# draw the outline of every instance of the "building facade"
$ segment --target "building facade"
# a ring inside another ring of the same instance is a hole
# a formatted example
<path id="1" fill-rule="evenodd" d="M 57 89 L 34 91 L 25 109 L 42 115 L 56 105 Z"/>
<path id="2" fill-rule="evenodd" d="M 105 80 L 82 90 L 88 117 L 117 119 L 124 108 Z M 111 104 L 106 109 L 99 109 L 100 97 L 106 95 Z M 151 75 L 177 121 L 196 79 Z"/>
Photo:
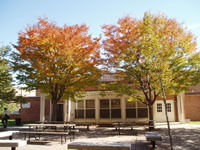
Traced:
<path id="1" fill-rule="evenodd" d="M 128 96 L 124 95 L 120 97 L 118 94 L 111 91 L 107 91 L 102 97 L 101 91 L 96 91 L 93 89 L 86 92 L 83 98 L 77 98 L 76 101 L 72 101 L 68 100 L 62 101 L 57 104 L 57 120 L 60 121 L 85 122 L 88 122 L 96 124 L 109 124 L 113 122 L 120 121 L 126 122 L 136 120 L 145 120 L 149 119 L 148 107 L 145 105 L 137 101 L 131 102 L 128 101 Z M 188 120 L 195 121 L 200 121 L 200 84 L 195 85 L 197 86 L 190 87 L 191 92 L 182 93 L 178 95 L 173 95 L 167 96 L 167 110 L 169 118 L 169 121 L 177 121 L 183 123 Z M 21 115 L 22 121 L 28 122 L 35 121 L 51 121 L 52 108 L 51 101 L 52 100 L 46 99 L 45 95 L 36 90 L 36 94 L 31 96 L 26 96 L 27 102 L 26 104 L 22 104 L 21 111 Z M 153 115 L 156 122 L 166 122 L 164 103 L 162 98 L 157 98 L 153 106 Z"/>
<path id="2" fill-rule="evenodd" d="M 107 91 L 102 97 L 101 91 L 87 91 L 83 98 L 79 98 L 75 101 L 65 100 L 67 101 L 62 101 L 57 104 L 57 120 L 60 121 L 83 122 L 88 122 L 96 124 L 109 124 L 118 121 L 127 122 L 135 120 L 148 120 L 149 118 L 148 107 L 142 103 L 135 101 L 132 102 L 128 101 L 128 96 L 124 95 L 120 97 L 118 94 L 111 91 Z M 27 97 L 27 103 L 23 105 L 21 111 L 22 121 L 51 121 L 52 107 L 51 100 L 46 99 L 44 95 L 41 93 L 35 97 Z M 184 122 L 184 109 L 183 101 L 184 95 L 180 96 L 167 96 L 167 110 L 169 117 L 169 121 L 177 121 Z M 156 122 L 165 122 L 164 105 L 163 100 L 158 98 L 155 102 L 153 106 L 153 110 L 154 118 Z"/>

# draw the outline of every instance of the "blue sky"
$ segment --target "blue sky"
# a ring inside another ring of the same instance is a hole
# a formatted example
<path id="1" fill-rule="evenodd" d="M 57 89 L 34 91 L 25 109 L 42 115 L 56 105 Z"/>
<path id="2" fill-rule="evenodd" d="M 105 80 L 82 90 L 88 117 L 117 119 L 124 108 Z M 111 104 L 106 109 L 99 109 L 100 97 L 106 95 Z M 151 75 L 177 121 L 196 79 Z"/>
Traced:
<path id="1" fill-rule="evenodd" d="M 144 12 L 149 11 L 155 14 L 161 12 L 171 18 L 176 18 L 180 22 L 184 22 L 187 27 L 197 36 L 198 40 L 198 46 L 200 49 L 200 6 L 200 0 L 0 0 L 0 42 L 3 42 L 3 44 L 7 44 L 11 43 L 16 44 L 19 31 L 23 31 L 27 24 L 32 24 L 37 22 L 37 18 L 46 16 L 51 20 L 56 22 L 58 25 L 62 26 L 65 24 L 70 25 L 75 24 L 79 24 L 86 23 L 89 27 L 89 33 L 95 37 L 102 33 L 101 26 L 105 24 L 111 24 L 116 23 L 118 19 L 124 16 L 129 15 L 133 17 L 139 18 L 143 17 Z"/>

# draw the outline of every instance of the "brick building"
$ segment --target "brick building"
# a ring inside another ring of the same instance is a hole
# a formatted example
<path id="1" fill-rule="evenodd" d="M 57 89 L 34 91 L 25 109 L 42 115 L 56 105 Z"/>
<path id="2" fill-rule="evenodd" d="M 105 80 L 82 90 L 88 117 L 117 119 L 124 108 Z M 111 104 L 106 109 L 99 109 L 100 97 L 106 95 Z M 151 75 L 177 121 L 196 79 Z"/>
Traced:
<path id="1" fill-rule="evenodd" d="M 112 91 L 107 91 L 104 96 L 100 95 L 100 91 L 95 90 L 95 88 L 89 88 L 85 94 L 83 98 L 76 98 L 77 102 L 70 101 L 66 100 L 58 103 L 57 106 L 57 121 L 90 122 L 98 124 L 110 123 L 115 122 L 120 120 L 126 122 L 124 121 L 139 120 L 146 120 L 149 118 L 148 113 L 148 107 L 140 102 L 131 102 L 127 101 L 128 96 L 124 95 L 120 96 Z M 195 86 L 190 87 L 190 92 L 182 93 L 178 95 L 171 95 L 167 96 L 167 110 L 170 121 L 178 121 L 184 123 L 187 118 L 193 121 L 200 120 L 200 83 Z M 51 100 L 47 99 L 44 94 L 39 91 L 33 91 L 35 92 L 23 94 L 27 100 L 27 104 L 22 104 L 21 111 L 21 115 L 22 121 L 30 122 L 33 121 L 38 121 L 51 120 L 52 109 Z M 153 106 L 153 112 L 154 118 L 156 122 L 165 122 L 164 102 L 161 98 L 157 98 Z M 107 81 L 115 80 L 109 76 L 105 76 L 102 80 Z"/>

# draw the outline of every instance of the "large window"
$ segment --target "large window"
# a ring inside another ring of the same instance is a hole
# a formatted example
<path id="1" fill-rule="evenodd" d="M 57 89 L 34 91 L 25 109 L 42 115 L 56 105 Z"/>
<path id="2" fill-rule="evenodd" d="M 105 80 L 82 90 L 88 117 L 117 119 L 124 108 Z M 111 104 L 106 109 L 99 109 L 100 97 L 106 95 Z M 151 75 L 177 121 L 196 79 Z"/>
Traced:
<path id="1" fill-rule="evenodd" d="M 75 118 L 95 118 L 95 101 L 93 100 L 79 100 L 76 105 L 75 114 Z"/>
<path id="2" fill-rule="evenodd" d="M 127 99 L 126 104 L 126 118 L 136 118 L 136 102 L 129 102 Z"/>
<path id="3" fill-rule="evenodd" d="M 121 118 L 121 110 L 120 99 L 111 99 L 111 118 Z"/>
<path id="4" fill-rule="evenodd" d="M 148 109 L 146 105 L 142 103 L 135 101 L 129 102 L 131 101 L 126 100 L 126 118 L 148 118 Z"/>
<path id="5" fill-rule="evenodd" d="M 121 108 L 120 99 L 100 99 L 100 118 L 121 118 Z"/>
<path id="6" fill-rule="evenodd" d="M 144 103 L 137 102 L 137 106 L 138 114 L 137 112 L 138 118 L 148 118 L 148 110 L 147 105 L 143 104 Z"/>
<path id="7" fill-rule="evenodd" d="M 86 118 L 95 118 L 95 101 L 93 100 L 87 100 L 85 101 L 86 103 L 86 108 L 85 112 L 86 110 L 86 116 L 85 114 Z"/>
<path id="8" fill-rule="evenodd" d="M 101 99 L 100 102 L 100 118 L 110 118 L 110 114 L 109 103 L 109 99 Z"/>

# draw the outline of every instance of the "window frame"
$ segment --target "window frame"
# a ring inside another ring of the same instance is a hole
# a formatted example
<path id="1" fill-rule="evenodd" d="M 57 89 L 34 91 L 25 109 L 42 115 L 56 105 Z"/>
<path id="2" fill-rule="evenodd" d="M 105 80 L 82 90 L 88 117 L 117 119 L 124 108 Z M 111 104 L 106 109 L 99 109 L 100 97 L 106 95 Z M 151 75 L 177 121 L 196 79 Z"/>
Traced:
<path id="1" fill-rule="evenodd" d="M 79 99 L 81 100 L 77 100 L 77 101 L 75 109 L 75 119 L 95 119 L 96 117 L 95 101 L 95 99 Z M 94 107 L 92 108 L 87 108 L 87 101 L 94 101 Z M 94 114 L 92 115 L 95 117 L 87 117 L 87 110 L 94 110 Z M 83 111 L 83 117 L 77 117 L 77 112 L 79 111 Z M 83 108 L 78 108 L 78 103 L 79 101 L 83 101 Z"/>
<path id="2" fill-rule="evenodd" d="M 125 106 L 126 114 L 126 119 L 128 119 L 135 118 L 133 119 L 147 118 L 149 117 L 149 112 L 148 114 L 149 111 L 148 106 L 144 104 L 141 103 L 142 104 L 140 107 L 138 103 L 140 103 L 139 101 L 132 101 L 136 103 L 135 104 L 134 106 L 128 106 L 127 108 L 127 102 L 131 103 L 127 100 L 129 99 L 126 99 L 125 104 L 126 108 Z M 146 115 L 148 116 L 144 117 L 139 117 L 139 111 L 143 110 L 141 109 L 146 109 L 147 110 L 147 114 Z M 129 117 L 128 118 L 127 111 L 130 110 L 128 111 L 133 110 L 135 111 L 135 114 L 132 118 L 131 116 Z"/>
<path id="3" fill-rule="evenodd" d="M 106 98 L 104 99 L 99 99 L 99 105 L 100 103 L 99 108 L 99 118 L 102 119 L 120 119 L 122 118 L 122 114 L 121 111 L 122 109 L 121 106 L 122 108 L 121 103 L 121 99 L 119 98 Z M 112 108 L 112 101 L 113 101 L 115 100 L 119 100 L 119 107 L 117 108 Z M 101 101 L 104 100 L 108 100 L 108 107 L 103 108 L 102 106 L 101 108 Z M 120 112 L 120 116 L 119 114 L 120 117 L 116 116 L 117 117 L 113 117 L 114 115 L 112 113 L 113 111 L 117 111 L 118 110 Z M 102 111 L 107 111 L 108 115 L 107 117 L 101 117 L 103 116 L 101 112 Z"/>

